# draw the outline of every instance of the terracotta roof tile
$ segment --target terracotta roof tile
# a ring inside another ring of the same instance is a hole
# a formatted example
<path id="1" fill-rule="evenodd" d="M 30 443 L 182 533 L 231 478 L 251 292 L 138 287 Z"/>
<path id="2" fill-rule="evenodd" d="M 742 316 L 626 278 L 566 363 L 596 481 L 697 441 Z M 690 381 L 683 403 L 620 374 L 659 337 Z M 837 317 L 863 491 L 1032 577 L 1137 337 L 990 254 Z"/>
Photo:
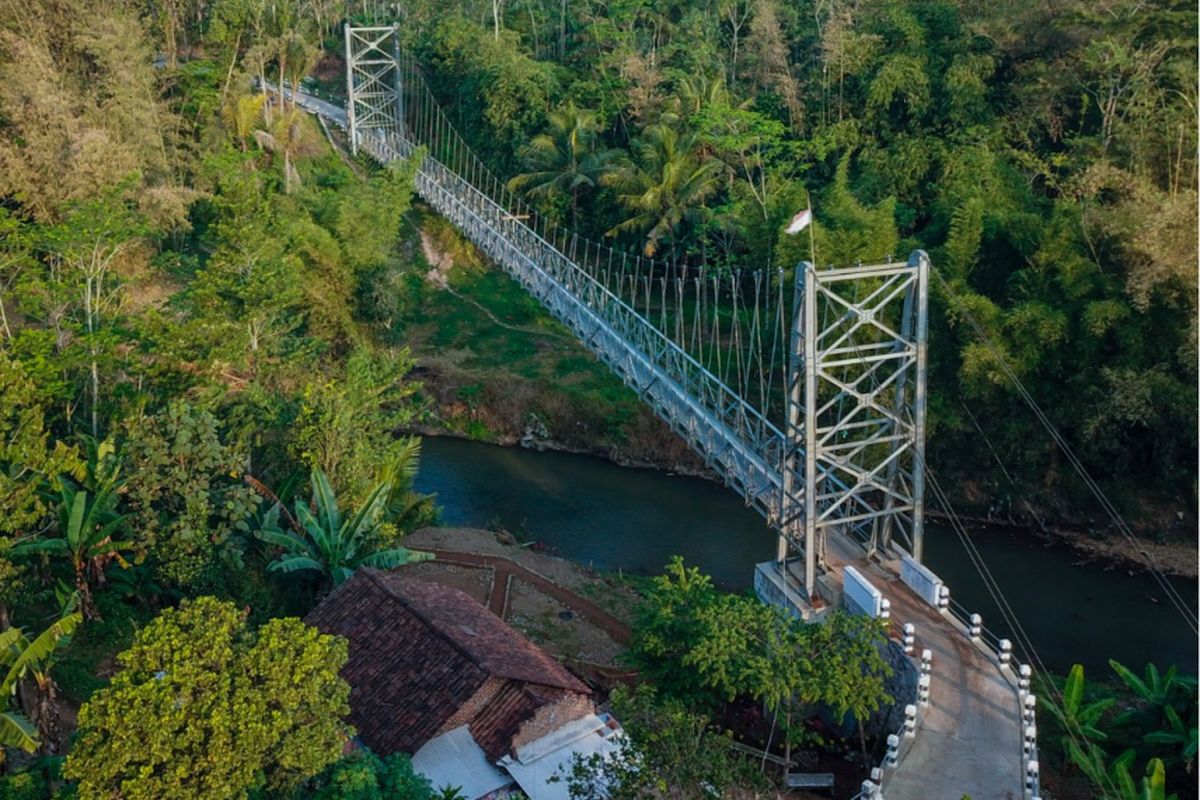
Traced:
<path id="1" fill-rule="evenodd" d="M 518 728 L 541 706 L 571 693 L 588 694 L 586 686 L 506 623 L 459 590 L 392 573 L 363 569 L 322 601 L 305 620 L 322 631 L 343 636 L 349 640 L 349 659 L 341 674 L 351 684 L 351 719 L 364 743 L 378 753 L 414 752 L 440 730 L 490 679 L 503 681 L 478 710 L 466 709 L 470 731 L 492 760 L 507 751 Z"/>

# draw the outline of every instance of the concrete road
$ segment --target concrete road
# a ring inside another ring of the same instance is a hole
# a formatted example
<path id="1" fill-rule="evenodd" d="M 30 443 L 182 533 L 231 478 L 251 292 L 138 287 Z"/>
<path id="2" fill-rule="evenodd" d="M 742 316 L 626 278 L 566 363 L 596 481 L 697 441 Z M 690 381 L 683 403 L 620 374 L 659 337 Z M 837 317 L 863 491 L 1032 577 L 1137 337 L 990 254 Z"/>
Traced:
<path id="1" fill-rule="evenodd" d="M 847 544 L 835 544 L 831 537 L 827 558 L 831 571 L 840 575 L 842 567 L 850 563 L 891 602 L 892 619 L 900 625 L 911 622 L 916 628 L 917 650 L 930 649 L 933 655 L 929 706 L 923 708 L 918 730 L 909 750 L 887 782 L 884 795 L 888 800 L 960 800 L 966 794 L 973 800 L 1019 800 L 1023 797 L 1022 726 L 1017 691 L 1002 672 L 996 659 L 973 644 L 963 630 L 915 595 L 900 579 L 896 573 L 862 557 L 862 552 Z"/>

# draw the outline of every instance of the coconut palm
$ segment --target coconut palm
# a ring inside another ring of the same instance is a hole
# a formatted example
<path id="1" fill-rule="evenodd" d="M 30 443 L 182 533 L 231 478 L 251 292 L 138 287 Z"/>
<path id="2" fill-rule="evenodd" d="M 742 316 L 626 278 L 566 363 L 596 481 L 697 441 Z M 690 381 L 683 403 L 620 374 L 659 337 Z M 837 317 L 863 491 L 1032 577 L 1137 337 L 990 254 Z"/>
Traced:
<path id="1" fill-rule="evenodd" d="M 376 484 L 355 514 L 344 519 L 326 475 L 319 469 L 314 469 L 311 476 L 313 510 L 297 499 L 294 508 L 294 519 L 298 529 L 287 533 L 278 526 L 281 507 L 276 505 L 267 514 L 263 528 L 258 534 L 263 541 L 281 548 L 282 552 L 268 569 L 287 573 L 308 571 L 317 573 L 326 585 L 339 586 L 360 567 L 367 566 L 386 569 L 432 558 L 431 554 L 400 547 L 378 549 L 380 527 L 386 522 L 393 481 L 385 479 Z"/>
<path id="2" fill-rule="evenodd" d="M 4 763 L 4 746 L 18 747 L 30 753 L 55 738 L 53 728 L 56 687 L 50 672 L 55 655 L 82 621 L 82 615 L 78 613 L 67 613 L 31 641 L 20 628 L 11 628 L 0 633 L 0 669 L 4 669 L 0 690 L 0 764 Z M 37 691 L 37 700 L 32 712 L 33 721 L 15 705 L 19 695 L 17 683 L 27 677 L 33 677 Z"/>
<path id="3" fill-rule="evenodd" d="M 546 131 L 534 137 L 519 153 L 529 171 L 509 180 L 508 186 L 511 191 L 523 191 L 531 197 L 551 199 L 570 196 L 571 222 L 575 227 L 580 191 L 596 187 L 604 173 L 616 159 L 618 151 L 600 148 L 599 127 L 595 114 L 570 104 L 547 115 L 548 126 Z"/>
<path id="4" fill-rule="evenodd" d="M 718 161 L 701 159 L 695 135 L 681 131 L 674 125 L 665 122 L 648 127 L 633 144 L 633 160 L 622 163 L 604 175 L 604 183 L 616 189 L 618 201 L 633 215 L 611 229 L 608 233 L 612 237 L 624 232 L 634 232 L 645 235 L 643 251 L 651 257 L 668 241 L 673 248 L 677 243 L 681 228 L 703 218 L 705 201 L 718 190 Z"/>
<path id="5" fill-rule="evenodd" d="M 239 146 L 244 152 L 247 148 L 247 141 L 262 120 L 267 97 L 261 94 L 246 94 L 235 98 L 231 98 L 222 109 L 222 117 L 228 130 L 235 138 Z"/>
<path id="6" fill-rule="evenodd" d="M 57 535 L 21 540 L 8 551 L 14 555 L 37 553 L 62 557 L 70 562 L 84 618 L 92 620 L 100 618 L 92 594 L 92 583 L 100 580 L 109 561 L 116 559 L 124 565 L 123 553 L 133 548 L 133 542 L 115 538 L 124 531 L 126 516 L 115 512 L 119 482 L 114 475 L 112 479 L 99 484 L 95 494 L 78 488 L 66 477 L 61 478 L 60 500 L 58 508 Z"/>
<path id="7" fill-rule="evenodd" d="M 260 146 L 282 156 L 282 162 L 285 194 L 289 194 L 300 185 L 300 176 L 295 166 L 295 157 L 305 144 L 305 135 L 303 123 L 303 113 L 294 108 L 285 110 L 281 109 L 277 117 L 271 125 L 271 131 L 257 130 L 253 133 Z"/>

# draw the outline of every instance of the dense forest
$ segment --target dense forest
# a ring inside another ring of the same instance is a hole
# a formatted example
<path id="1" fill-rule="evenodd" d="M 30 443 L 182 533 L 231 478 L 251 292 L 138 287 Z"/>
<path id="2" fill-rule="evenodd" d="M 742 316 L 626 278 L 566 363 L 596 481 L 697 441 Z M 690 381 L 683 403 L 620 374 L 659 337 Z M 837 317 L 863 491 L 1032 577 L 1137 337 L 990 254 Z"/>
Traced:
<path id="1" fill-rule="evenodd" d="M 424 557 L 403 547 L 405 533 L 436 518 L 435 501 L 412 490 L 421 444 L 403 432 L 437 424 L 408 341 L 422 314 L 444 313 L 417 230 L 478 266 L 476 280 L 505 282 L 413 199 L 412 165 L 386 169 L 349 155 L 342 140 L 285 100 L 256 91 L 254 77 L 300 84 L 336 100 L 343 89 L 341 23 L 395 21 L 455 124 L 488 165 L 552 219 L 635 252 L 671 252 L 731 264 L 795 264 L 809 244 L 780 234 L 788 218 L 811 201 L 820 260 L 843 264 L 926 248 L 935 262 L 930 457 L 970 495 L 1102 526 L 1099 512 L 1005 373 L 1011 367 L 1124 512 L 1155 534 L 1194 530 L 1197 483 L 1196 11 L 1192 3 L 1154 2 L 883 0 L 489 0 L 330 3 L 323 0 L 33 0 L 0 8 L 0 797 L 433 798 L 405 758 L 342 755 L 347 688 L 337 675 L 346 647 L 291 620 L 360 565 L 391 566 Z M 1112 738 L 1137 750 L 1136 773 L 1151 756 L 1165 757 L 1171 787 L 1186 790 L 1195 756 L 1195 681 L 1172 676 L 1165 685 L 1119 673 L 1140 716 Z M 678 633 L 672 653 L 642 649 L 644 671 L 686 672 L 727 625 L 761 614 L 677 567 L 648 594 L 669 612 L 689 590 L 711 614 Z M 765 691 L 749 680 L 722 683 L 723 661 L 662 700 L 629 699 L 629 717 L 673 747 L 710 728 L 719 699 Z M 628 427 L 635 400 L 575 353 L 608 417 Z M 1106 782 L 1116 748 L 1073 754 L 1054 752 L 1070 780 Z M 736 782 L 742 773 L 720 761 L 718 771 L 687 773 L 694 786 Z M 1065 717 L 1063 731 L 1112 722 L 1112 701 L 1089 717 Z M 173 714 L 174 693 L 193 693 L 211 704 L 195 715 Z M 672 617 L 649 609 L 641 624 L 649 638 Z M 159 666 L 172 657 L 187 667 L 164 683 Z M 728 752 L 705 738 L 703 753 Z"/>

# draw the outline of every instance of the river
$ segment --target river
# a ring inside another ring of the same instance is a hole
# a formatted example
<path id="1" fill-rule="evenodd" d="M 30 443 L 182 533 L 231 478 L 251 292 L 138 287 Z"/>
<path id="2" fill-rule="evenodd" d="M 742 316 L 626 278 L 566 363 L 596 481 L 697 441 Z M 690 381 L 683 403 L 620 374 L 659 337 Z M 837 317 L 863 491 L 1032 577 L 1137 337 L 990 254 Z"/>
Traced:
<path id="1" fill-rule="evenodd" d="M 437 495 L 445 525 L 502 528 L 548 545 L 564 557 L 603 570 L 656 574 L 674 553 L 708 573 L 726 589 L 741 590 L 751 587 L 755 563 L 774 557 L 775 538 L 761 519 L 731 491 L 709 481 L 648 470 L 623 468 L 602 459 L 562 453 L 542 453 L 440 437 L 426 437 L 416 489 Z M 1152 577 L 1101 563 L 1080 563 L 1080 555 L 1065 546 L 1046 544 L 1036 537 L 1005 529 L 971 531 L 972 539 L 1047 668 L 1062 673 L 1073 663 L 1083 663 L 1089 675 L 1110 675 L 1107 660 L 1113 657 L 1139 671 L 1147 659 L 1161 665 L 1174 663 L 1194 675 L 1197 670 L 1197 640 Z M 985 625 L 1003 636 L 1011 636 L 957 537 L 949 527 L 929 525 L 926 536 L 926 564 L 943 578 L 960 604 L 983 615 Z M 1197 582 L 1172 578 L 1175 588 L 1194 605 Z"/>

